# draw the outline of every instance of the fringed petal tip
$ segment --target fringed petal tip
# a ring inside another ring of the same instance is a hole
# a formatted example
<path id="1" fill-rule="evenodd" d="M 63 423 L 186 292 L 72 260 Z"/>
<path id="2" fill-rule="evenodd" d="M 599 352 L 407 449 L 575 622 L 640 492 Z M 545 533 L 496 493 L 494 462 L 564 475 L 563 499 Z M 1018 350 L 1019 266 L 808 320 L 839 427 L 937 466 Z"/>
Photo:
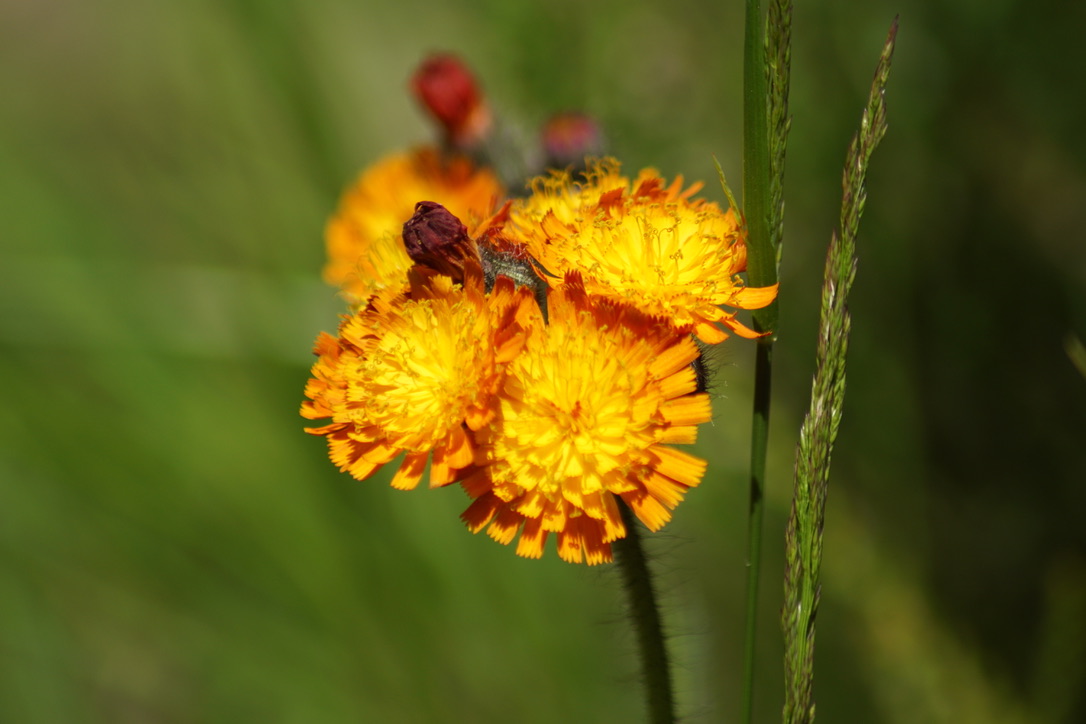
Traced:
<path id="1" fill-rule="evenodd" d="M 779 282 L 770 286 L 764 287 L 744 287 L 737 289 L 728 301 L 728 305 L 742 309 L 753 310 L 761 309 L 767 306 L 777 298 L 779 287 Z"/>

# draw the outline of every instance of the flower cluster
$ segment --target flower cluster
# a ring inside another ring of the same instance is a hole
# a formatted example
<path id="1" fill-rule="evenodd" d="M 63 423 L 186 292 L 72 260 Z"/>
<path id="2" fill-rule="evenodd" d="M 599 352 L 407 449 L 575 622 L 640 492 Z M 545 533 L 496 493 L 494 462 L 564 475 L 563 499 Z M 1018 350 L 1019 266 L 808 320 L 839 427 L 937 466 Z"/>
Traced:
<path id="1" fill-rule="evenodd" d="M 539 559 L 552 532 L 562 560 L 594 564 L 612 560 L 611 543 L 627 535 L 619 507 L 626 506 L 652 531 L 664 525 L 689 488 L 700 484 L 706 462 L 674 446 L 694 443 L 699 425 L 711 419 L 710 396 L 703 390 L 699 344 L 718 344 L 729 335 L 757 336 L 736 319 L 736 310 L 762 307 L 774 299 L 776 288 L 751 289 L 738 276 L 746 266 L 745 230 L 737 213 L 695 196 L 700 187 L 666 182 L 652 169 L 628 179 L 615 159 L 588 160 L 584 174 L 553 170 L 530 181 L 528 197 L 508 199 L 483 156 L 455 145 L 457 138 L 486 139 L 478 119 L 492 116 L 470 107 L 482 94 L 465 91 L 461 74 L 449 90 L 433 78 L 450 67 L 431 63 L 414 85 L 445 129 L 445 146 L 392 157 L 369 169 L 346 195 L 326 231 L 329 259 L 324 278 L 341 287 L 351 307 L 335 336 L 320 334 L 301 415 L 325 423 L 306 430 L 326 438 L 333 463 L 361 481 L 399 457 L 393 488 L 415 489 L 429 464 L 429 487 L 459 483 L 472 501 L 461 517 L 470 529 L 507 544 L 518 538 L 517 554 Z"/>

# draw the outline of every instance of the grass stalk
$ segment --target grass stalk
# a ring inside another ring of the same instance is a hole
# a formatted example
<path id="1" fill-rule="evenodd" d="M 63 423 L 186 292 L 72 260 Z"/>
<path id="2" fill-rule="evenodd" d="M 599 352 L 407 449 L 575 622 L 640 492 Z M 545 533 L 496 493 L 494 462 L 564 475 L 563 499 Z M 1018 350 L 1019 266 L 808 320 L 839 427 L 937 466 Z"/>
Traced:
<path id="1" fill-rule="evenodd" d="M 764 25 L 760 0 L 747 0 L 744 36 L 744 115 L 743 206 L 748 235 L 748 283 L 753 287 L 773 286 L 777 283 L 783 227 L 783 182 L 785 150 L 789 124 L 787 112 L 790 54 L 791 0 L 771 0 L 767 21 Z M 765 476 L 771 396 L 772 354 L 778 315 L 778 306 L 776 301 L 753 313 L 753 328 L 767 334 L 758 341 L 756 349 L 749 488 L 747 578 L 742 722 L 752 722 L 758 597 L 764 512 Z"/>
<path id="2" fill-rule="evenodd" d="M 865 177 L 871 155 L 886 132 L 887 124 L 884 96 L 897 30 L 895 17 L 880 58 L 860 127 L 849 147 L 842 180 L 843 194 L 839 231 L 833 232 L 827 255 L 822 292 L 816 369 L 812 385 L 810 408 L 802 424 L 795 462 L 793 499 L 786 531 L 784 602 L 782 616 L 785 650 L 785 701 L 782 720 L 787 724 L 808 724 L 815 719 L 813 658 L 815 637 L 815 620 L 820 594 L 820 575 L 824 520 L 831 456 L 841 417 L 845 390 L 845 366 L 850 328 L 847 299 L 855 277 L 857 263 L 855 241 L 866 198 Z"/>

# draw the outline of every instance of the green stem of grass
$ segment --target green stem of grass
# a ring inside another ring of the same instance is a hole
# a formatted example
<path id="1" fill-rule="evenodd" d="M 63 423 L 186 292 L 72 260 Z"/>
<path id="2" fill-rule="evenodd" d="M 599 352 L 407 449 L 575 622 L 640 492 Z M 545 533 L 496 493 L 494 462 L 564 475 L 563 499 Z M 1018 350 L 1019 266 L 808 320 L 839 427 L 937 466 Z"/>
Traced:
<path id="1" fill-rule="evenodd" d="M 784 153 L 788 129 L 787 108 L 791 4 L 789 0 L 770 0 L 768 33 L 760 0 L 747 0 L 744 33 L 744 72 L 743 207 L 748 236 L 748 283 L 753 287 L 774 286 L 778 280 L 779 253 L 783 229 L 783 181 Z M 749 724 L 753 718 L 753 702 L 758 598 L 764 513 L 765 479 L 770 409 L 773 348 L 779 307 L 775 302 L 752 313 L 754 330 L 766 334 L 758 342 L 756 349 L 749 488 L 747 581 L 742 722 Z"/>
<path id="2" fill-rule="evenodd" d="M 676 720 L 670 668 L 659 610 L 648 562 L 643 547 L 639 523 L 630 509 L 619 500 L 619 507 L 627 533 L 625 537 L 614 542 L 613 546 L 628 597 L 629 613 L 637 636 L 650 720 L 651 724 L 673 724 Z"/>
<path id="3" fill-rule="evenodd" d="M 776 282 L 777 274 L 776 253 L 770 239 L 770 201 L 771 195 L 768 110 L 763 18 L 761 0 L 747 0 L 746 7 L 744 42 L 743 133 L 743 209 L 748 235 L 748 280 L 752 287 L 770 286 Z M 767 308 L 754 313 L 755 322 L 770 322 L 774 313 Z M 773 324 L 767 324 L 766 329 L 773 329 Z"/>
<path id="4" fill-rule="evenodd" d="M 785 650 L 785 701 L 782 718 L 786 724 L 810 724 L 815 717 L 813 664 L 816 616 L 820 597 L 820 575 L 824 520 L 831 456 L 841 418 L 845 388 L 845 367 L 850 329 L 847 299 L 856 274 L 856 236 L 866 197 L 865 179 L 870 157 L 887 129 L 884 95 L 897 29 L 895 18 L 881 56 L 859 130 L 849 147 L 842 180 L 843 194 L 839 230 L 832 235 L 826 261 L 822 293 L 816 368 L 812 386 L 810 407 L 801 428 L 796 458 L 792 504 L 786 531 L 785 554 L 784 604 L 781 616 Z"/>
<path id="5" fill-rule="evenodd" d="M 754 404 L 752 428 L 748 519 L 747 588 L 744 652 L 743 709 L 741 721 L 750 724 L 753 716 L 754 673 L 756 646 L 756 618 L 760 569 L 764 512 L 765 468 L 767 454 L 773 344 L 771 340 L 758 343 L 756 351 Z"/>
<path id="6" fill-rule="evenodd" d="M 773 256 L 768 247 L 768 223 L 766 213 L 768 201 L 768 128 L 766 120 L 766 94 L 761 0 L 747 0 L 744 33 L 744 74 L 743 97 L 744 119 L 743 148 L 743 205 L 748 234 L 748 279 L 754 269 L 765 270 Z M 771 340 L 757 345 L 754 408 L 752 427 L 748 520 L 747 585 L 745 624 L 743 698 L 741 723 L 748 724 L 752 721 L 756 640 L 756 616 L 760 573 L 762 529 L 764 514 L 764 475 L 768 435 L 769 399 L 769 382 L 771 378 Z"/>

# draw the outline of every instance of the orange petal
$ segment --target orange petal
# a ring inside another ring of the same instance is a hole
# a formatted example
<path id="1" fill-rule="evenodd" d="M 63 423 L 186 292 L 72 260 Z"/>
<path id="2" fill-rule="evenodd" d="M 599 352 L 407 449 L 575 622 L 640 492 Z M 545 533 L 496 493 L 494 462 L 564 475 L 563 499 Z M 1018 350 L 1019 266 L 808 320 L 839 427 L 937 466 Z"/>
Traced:
<path id="1" fill-rule="evenodd" d="M 414 489 L 419 482 L 424 472 L 429 451 L 418 453 L 410 453 L 405 456 L 401 466 L 393 478 L 391 484 L 393 488 L 404 490 Z"/>
<path id="2" fill-rule="evenodd" d="M 708 394 L 700 393 L 667 400 L 660 407 L 660 412 L 671 425 L 681 426 L 697 425 L 711 420 L 711 402 Z"/>
<path id="3" fill-rule="evenodd" d="M 465 422 L 471 430 L 476 431 L 480 430 L 488 424 L 494 419 L 496 412 L 496 408 L 492 406 L 480 407 L 473 405 L 466 409 Z"/>
<path id="4" fill-rule="evenodd" d="M 605 501 L 606 509 L 606 515 L 603 522 L 603 542 L 609 543 L 625 537 L 627 532 L 619 511 L 617 498 L 613 495 L 607 495 Z"/>
<path id="5" fill-rule="evenodd" d="M 691 487 L 698 485 L 707 467 L 707 461 L 677 449 L 662 445 L 652 447 L 652 451 L 658 459 L 654 467 L 658 473 L 684 485 Z"/>
<path id="6" fill-rule="evenodd" d="M 779 283 L 766 287 L 744 287 L 733 293 L 727 303 L 730 306 L 750 310 L 763 308 L 770 304 L 777 296 L 779 288 Z"/>
<path id="7" fill-rule="evenodd" d="M 329 456 L 332 462 L 338 466 L 341 471 L 348 472 L 358 480 L 364 480 L 396 456 L 398 451 L 390 450 L 372 442 L 364 442 L 341 436 L 347 433 L 345 429 L 328 436 Z M 384 452 L 379 455 L 374 453 L 376 448 Z"/>
<path id="8" fill-rule="evenodd" d="M 303 428 L 305 432 L 314 435 L 323 436 L 336 431 L 343 429 L 349 425 L 348 423 L 338 423 L 334 422 L 324 426 L 318 427 L 307 427 Z"/>
<path id="9" fill-rule="evenodd" d="M 476 239 L 492 228 L 499 229 L 503 227 L 508 221 L 510 208 L 512 205 L 512 200 L 505 202 L 501 208 L 489 218 L 482 221 L 471 233 L 471 237 Z"/>
<path id="10" fill-rule="evenodd" d="M 461 426 L 455 426 L 449 433 L 444 444 L 439 451 L 435 449 L 435 459 L 440 455 L 443 464 L 455 469 L 462 469 L 471 465 L 474 459 L 473 447 L 470 439 Z"/>
<path id="11" fill-rule="evenodd" d="M 308 419 L 318 419 L 331 417 L 333 412 L 323 399 L 317 399 L 320 394 L 320 392 L 314 390 L 317 380 L 310 380 L 305 389 L 305 394 L 315 399 L 304 401 L 300 408 L 300 415 Z M 310 432 L 312 428 L 306 428 L 306 432 Z M 318 432 L 310 434 L 324 434 Z"/>
<path id="12" fill-rule="evenodd" d="M 649 495 L 669 509 L 673 509 L 681 502 L 688 487 L 672 479 L 654 472 L 644 480 L 645 490 Z"/>
<path id="13" fill-rule="evenodd" d="M 544 547 L 548 534 L 542 527 L 541 519 L 527 519 L 525 523 L 517 545 L 516 553 L 523 557 L 537 559 L 542 557 Z"/>
<path id="14" fill-rule="evenodd" d="M 551 505 L 544 507 L 543 516 L 543 526 L 546 530 L 556 532 L 560 531 L 566 528 L 568 520 L 568 512 L 569 504 L 564 500 L 559 499 Z"/>
<path id="15" fill-rule="evenodd" d="M 518 499 L 516 506 L 516 510 L 525 517 L 531 519 L 539 519 L 542 515 L 547 502 L 546 497 L 537 489 L 526 493 Z"/>
<path id="16" fill-rule="evenodd" d="M 389 462 L 402 452 L 401 449 L 390 446 L 385 441 L 368 439 L 364 436 L 360 438 L 353 438 L 359 442 L 358 448 L 362 457 L 371 462 L 382 464 Z"/>
<path id="17" fill-rule="evenodd" d="M 707 344 L 716 344 L 725 340 L 728 335 L 714 325 L 708 322 L 702 321 L 695 324 L 694 332 L 701 341 Z"/>
<path id="18" fill-rule="evenodd" d="M 604 532 L 605 526 L 600 522 L 586 520 L 583 524 L 583 533 L 582 537 L 586 563 L 590 566 L 612 561 L 611 545 L 604 542 L 605 533 Z"/>
<path id="19" fill-rule="evenodd" d="M 693 340 L 687 337 L 679 343 L 672 346 L 657 357 L 650 366 L 650 371 L 653 376 L 659 379 L 663 379 L 688 366 L 699 356 L 700 352 Z"/>
<path id="20" fill-rule="evenodd" d="M 582 536 L 580 528 L 574 521 L 570 521 L 566 528 L 558 532 L 558 555 L 564 560 L 571 563 L 580 563 L 583 559 L 583 545 Z"/>
<path id="21" fill-rule="evenodd" d="M 471 498 L 475 499 L 488 494 L 492 494 L 493 485 L 489 475 L 485 467 L 483 468 L 473 468 L 460 482 L 463 489 Z"/>
<path id="22" fill-rule="evenodd" d="M 760 333 L 746 326 L 733 317 L 723 320 L 723 324 L 740 336 L 747 339 L 756 339 L 767 336 L 771 332 L 766 332 Z"/>
<path id="23" fill-rule="evenodd" d="M 688 366 L 662 379 L 660 386 L 660 396 L 665 400 L 681 397 L 697 391 L 697 376 L 692 367 Z"/>
<path id="24" fill-rule="evenodd" d="M 631 493 L 625 493 L 621 496 L 625 502 L 650 531 L 656 531 L 663 527 L 671 518 L 670 511 L 653 496 L 643 490 Z"/>
<path id="25" fill-rule="evenodd" d="M 503 503 L 493 494 L 488 493 L 476 499 L 460 516 L 472 533 L 477 533 L 491 521 L 498 510 L 502 507 Z"/>
<path id="26" fill-rule="evenodd" d="M 498 513 L 496 518 L 487 529 L 487 534 L 496 541 L 503 544 L 509 544 L 515 536 L 517 532 L 524 520 L 521 516 L 514 511 L 505 508 Z"/>
<path id="27" fill-rule="evenodd" d="M 669 444 L 696 444 L 698 429 L 697 425 L 685 425 L 666 428 L 660 432 L 658 442 Z"/>

